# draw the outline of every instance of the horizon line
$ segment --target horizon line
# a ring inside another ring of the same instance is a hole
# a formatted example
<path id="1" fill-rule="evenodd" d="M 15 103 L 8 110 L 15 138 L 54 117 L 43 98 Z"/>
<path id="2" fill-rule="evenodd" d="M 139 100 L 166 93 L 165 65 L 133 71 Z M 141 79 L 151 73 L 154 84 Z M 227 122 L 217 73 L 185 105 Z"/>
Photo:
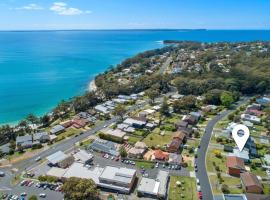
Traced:
<path id="1" fill-rule="evenodd" d="M 11 30 L 13 29 L 1 30 L 0 28 L 0 32 L 36 32 L 63 31 L 209 31 L 207 30 L 212 31 L 270 31 L 270 27 L 269 29 L 251 29 L 253 28 L 247 29 L 218 29 L 200 28 L 129 28 L 120 28 L 118 29 L 25 29 Z"/>

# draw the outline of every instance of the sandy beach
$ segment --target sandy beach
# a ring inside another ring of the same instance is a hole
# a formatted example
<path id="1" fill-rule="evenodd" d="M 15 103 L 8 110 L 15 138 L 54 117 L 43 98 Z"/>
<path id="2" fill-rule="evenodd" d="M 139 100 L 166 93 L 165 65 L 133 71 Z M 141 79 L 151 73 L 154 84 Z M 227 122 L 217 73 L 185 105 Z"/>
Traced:
<path id="1" fill-rule="evenodd" d="M 95 80 L 93 80 L 89 83 L 88 90 L 89 91 L 96 91 L 97 88 L 95 84 Z"/>

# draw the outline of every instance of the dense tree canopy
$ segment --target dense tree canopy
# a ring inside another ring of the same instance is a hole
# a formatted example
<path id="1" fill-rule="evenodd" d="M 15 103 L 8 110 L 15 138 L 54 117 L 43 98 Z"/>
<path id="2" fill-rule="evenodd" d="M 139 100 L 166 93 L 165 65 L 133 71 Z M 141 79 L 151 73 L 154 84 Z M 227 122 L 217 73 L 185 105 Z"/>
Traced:
<path id="1" fill-rule="evenodd" d="M 97 189 L 96 185 L 93 180 L 89 179 L 83 179 L 72 177 L 70 178 L 68 178 L 64 183 L 63 188 L 64 198 L 68 200 L 94 200 L 98 199 L 99 193 L 99 192 Z"/>

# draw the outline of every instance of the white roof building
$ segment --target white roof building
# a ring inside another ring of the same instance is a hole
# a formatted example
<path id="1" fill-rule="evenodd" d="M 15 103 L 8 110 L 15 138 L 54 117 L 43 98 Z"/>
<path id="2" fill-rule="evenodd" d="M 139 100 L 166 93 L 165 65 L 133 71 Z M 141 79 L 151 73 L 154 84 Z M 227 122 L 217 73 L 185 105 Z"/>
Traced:
<path id="1" fill-rule="evenodd" d="M 73 155 L 73 156 L 75 159 L 75 161 L 80 162 L 84 164 L 88 162 L 92 161 L 93 157 L 93 155 L 89 153 L 84 150 L 79 150 L 78 152 Z"/>
<path id="2" fill-rule="evenodd" d="M 158 173 L 157 177 L 156 179 L 146 178 L 142 178 L 137 190 L 141 195 L 145 195 L 150 196 L 148 195 L 155 197 L 160 197 L 165 198 L 167 195 L 168 182 L 169 176 L 169 172 L 160 170 Z"/>

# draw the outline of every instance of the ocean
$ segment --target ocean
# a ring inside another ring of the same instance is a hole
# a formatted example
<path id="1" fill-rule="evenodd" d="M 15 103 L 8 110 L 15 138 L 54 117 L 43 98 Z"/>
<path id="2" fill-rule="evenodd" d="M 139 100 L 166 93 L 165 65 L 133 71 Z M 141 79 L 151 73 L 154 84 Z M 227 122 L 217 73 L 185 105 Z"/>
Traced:
<path id="1" fill-rule="evenodd" d="M 0 124 L 8 123 L 12 124 L 17 122 L 31 113 L 35 114 L 39 116 L 48 112 L 62 100 L 67 100 L 86 91 L 89 83 L 97 74 L 101 73 L 107 69 L 112 65 L 119 63 L 125 59 L 143 51 L 163 47 L 162 40 L 183 40 L 208 42 L 231 41 L 248 41 L 261 40 L 270 41 L 270 31 L 266 30 L 247 30 L 243 31 L 239 30 L 230 31 L 218 30 L 145 30 L 118 30 L 96 31 L 30 31 L 0 32 Z"/>

